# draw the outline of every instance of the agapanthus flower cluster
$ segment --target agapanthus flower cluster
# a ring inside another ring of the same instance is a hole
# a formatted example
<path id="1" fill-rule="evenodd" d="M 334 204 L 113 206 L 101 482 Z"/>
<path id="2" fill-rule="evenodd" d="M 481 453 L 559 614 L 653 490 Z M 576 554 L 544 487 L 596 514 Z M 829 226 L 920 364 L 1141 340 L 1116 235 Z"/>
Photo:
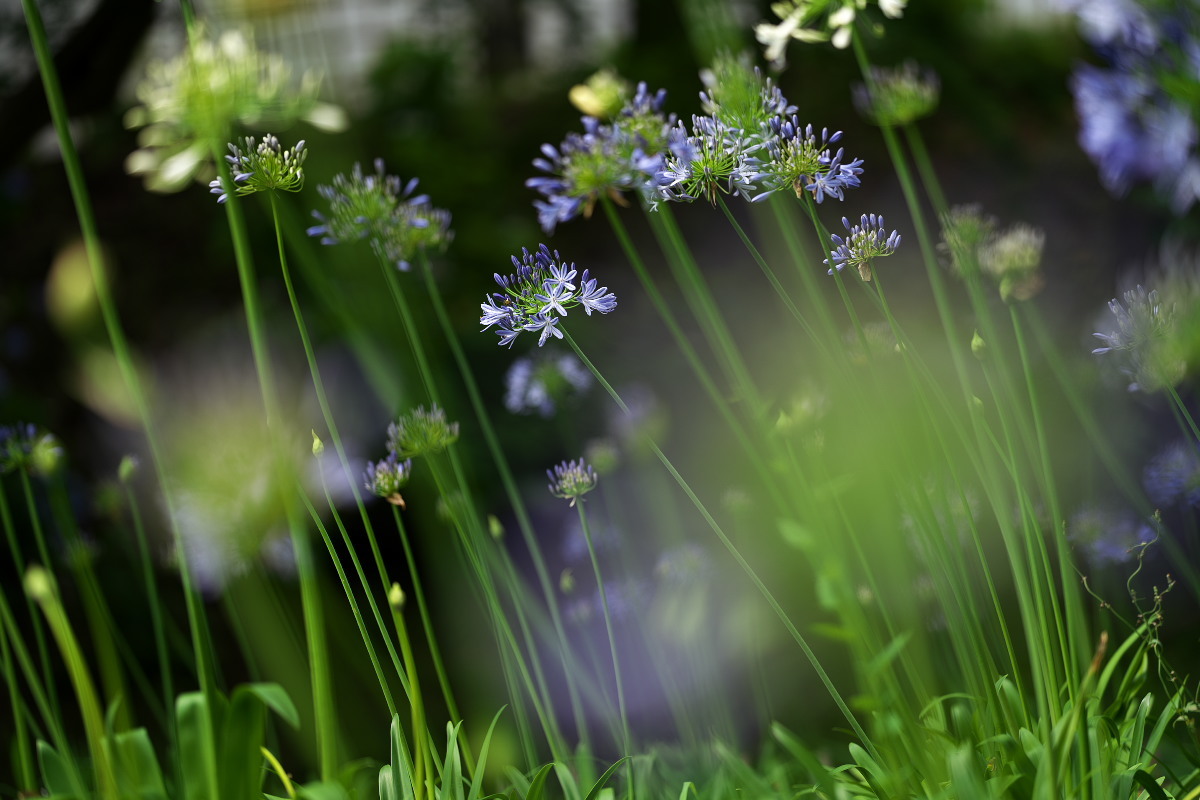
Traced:
<path id="1" fill-rule="evenodd" d="M 761 23 L 754 28 L 757 40 L 766 47 L 765 57 L 778 67 L 784 66 L 786 48 L 791 39 L 807 42 L 821 42 L 829 40 L 836 48 L 843 49 L 849 46 L 856 17 L 868 4 L 868 0 L 784 0 L 771 4 L 772 11 L 780 19 L 779 23 Z M 907 0 L 877 0 L 877 5 L 886 17 L 895 18 L 902 16 Z"/>
<path id="2" fill-rule="evenodd" d="M 1151 501 L 1160 507 L 1168 507 L 1180 501 L 1192 506 L 1200 506 L 1200 454 L 1197 443 L 1181 440 L 1169 444 L 1148 463 L 1143 472 L 1143 484 Z"/>
<path id="3" fill-rule="evenodd" d="M 937 107 L 940 96 L 940 82 L 936 74 L 929 70 L 921 70 L 914 61 L 908 61 L 895 68 L 871 67 L 868 83 L 855 85 L 854 100 L 857 110 L 869 121 L 882 126 L 898 126 L 908 124 L 931 114 Z"/>
<path id="4" fill-rule="evenodd" d="M 576 461 L 565 461 L 557 465 L 551 470 L 547 470 L 547 475 L 550 481 L 548 488 L 553 496 L 570 500 L 569 505 L 574 506 L 578 498 L 594 489 L 599 478 L 594 470 L 583 459 Z"/>
<path id="5" fill-rule="evenodd" d="M 300 140 L 294 147 L 285 149 L 275 135 L 267 134 L 257 145 L 253 136 L 245 137 L 241 147 L 231 142 L 228 146 L 231 153 L 225 157 L 230 165 L 235 194 L 245 196 L 261 191 L 277 190 L 295 192 L 302 190 L 304 181 L 303 164 L 307 156 L 304 140 Z M 226 202 L 229 190 L 218 176 L 209 184 L 211 193 L 217 194 L 219 203 Z"/>
<path id="6" fill-rule="evenodd" d="M 998 230 L 998 222 L 994 217 L 984 214 L 977 204 L 955 206 L 943 216 L 941 250 L 948 255 L 951 268 L 962 277 L 983 274 L 997 282 L 1003 300 L 1027 300 L 1038 292 L 1043 284 L 1039 270 L 1041 262 L 1045 236 L 1042 230 L 1024 223 L 1017 223 L 1003 230 Z"/>
<path id="7" fill-rule="evenodd" d="M 63 457 L 63 449 L 57 437 L 31 423 L 17 423 L 13 425 L 0 426 L 0 475 L 20 469 L 35 475 L 47 476 L 53 474 L 57 469 Z"/>
<path id="8" fill-rule="evenodd" d="M 141 128 L 138 138 L 140 148 L 127 159 L 126 171 L 144 176 L 146 189 L 165 192 L 180 191 L 196 176 L 206 180 L 212 175 L 211 148 L 214 142 L 228 141 L 235 128 L 284 127 L 299 119 L 330 131 L 345 127 L 344 115 L 338 108 L 317 102 L 318 78 L 307 72 L 297 81 L 283 57 L 259 52 L 250 38 L 237 31 L 226 32 L 214 40 L 201 30 L 193 38 L 187 50 L 175 60 L 148 64 L 146 77 L 136 90 L 140 104 L 129 112 L 124 120 L 128 128 Z"/>
<path id="9" fill-rule="evenodd" d="M 747 136 L 758 134 L 769 120 L 776 117 L 787 117 L 797 112 L 797 107 L 789 102 L 777 85 L 745 56 L 735 58 L 727 55 L 716 57 L 711 68 L 702 70 L 700 76 L 705 89 L 699 93 L 704 113 L 721 122 L 728 128 L 741 130 Z"/>
<path id="10" fill-rule="evenodd" d="M 1200 39 L 1197 35 L 1193 2 L 1147 4 L 1124 0 L 1058 0 L 1061 7 L 1077 14 L 1083 34 L 1110 66 L 1078 65 L 1071 82 L 1080 123 L 1080 145 L 1098 166 L 1102 182 L 1113 194 L 1122 195 L 1135 183 L 1151 183 L 1177 214 L 1185 213 L 1200 197 L 1200 129 L 1197 125 L 1197 97 L 1200 92 Z"/>
<path id="11" fill-rule="evenodd" d="M 562 330 L 558 326 L 560 319 L 567 316 L 569 309 L 580 307 L 590 316 L 594 310 L 605 315 L 615 309 L 617 302 L 616 296 L 589 274 L 586 268 L 580 276 L 573 263 L 563 261 L 558 251 L 551 251 L 544 243 L 534 253 L 523 247 L 521 258 L 511 257 L 517 273 L 506 276 L 495 274 L 494 279 L 503 291 L 492 293 L 481 306 L 482 313 L 480 322 L 484 330 L 496 325 L 500 345 L 511 346 L 521 331 L 540 332 L 539 346 L 543 346 L 550 337 L 563 338 Z"/>
<path id="12" fill-rule="evenodd" d="M 824 263 L 832 265 L 828 273 L 832 275 L 835 269 L 839 271 L 848 266 L 856 267 L 862 280 L 869 282 L 872 278 L 872 264 L 875 259 L 892 255 L 901 242 L 901 237 L 895 229 L 889 234 L 885 233 L 884 219 L 881 215 L 863 214 L 858 224 L 852 225 L 847 218 L 843 217 L 842 222 L 849 234 L 845 237 L 834 234 L 830 237 L 836 246 Z"/>
<path id="13" fill-rule="evenodd" d="M 533 164 L 548 175 L 528 179 L 525 184 L 546 198 L 535 201 L 539 222 L 547 234 L 552 233 L 557 225 L 581 215 L 590 216 L 597 201 L 606 196 L 621 203 L 623 192 L 638 191 L 648 198 L 653 194 L 655 176 L 663 169 L 663 153 L 668 150 L 672 137 L 677 137 L 674 115 L 666 115 L 662 110 L 666 96 L 664 89 L 652 94 L 642 82 L 635 94 L 610 123 L 604 123 L 592 116 L 582 118 L 584 131 L 570 133 L 557 148 L 547 143 L 541 147 L 543 156 L 534 160 Z"/>
<path id="14" fill-rule="evenodd" d="M 364 477 L 364 485 L 367 490 L 395 505 L 404 508 L 405 503 L 399 491 L 408 483 L 412 467 L 411 459 L 401 460 L 397 452 L 391 451 L 387 457 L 377 462 L 368 462 Z"/>
<path id="15" fill-rule="evenodd" d="M 795 115 L 796 107 L 790 104 L 776 85 L 743 59 L 721 57 L 701 75 L 706 88 L 699 94 L 707 116 L 693 116 L 690 132 L 681 122 L 657 182 L 659 196 L 668 201 L 690 201 L 703 198 L 715 203 L 718 193 L 740 195 L 746 199 L 761 200 L 779 190 L 793 190 L 798 198 L 807 191 L 819 203 L 829 196 L 844 200 L 844 189 L 859 186 L 862 160 L 847 159 L 842 148 L 833 153 L 832 147 L 843 135 L 822 130 L 819 138 L 812 125 L 802 126 Z"/>
<path id="16" fill-rule="evenodd" d="M 766 144 L 766 154 L 752 178 L 764 189 L 754 200 L 761 200 L 775 191 L 791 190 L 800 198 L 806 190 L 818 204 L 828 196 L 844 201 L 844 189 L 858 187 L 861 182 L 859 176 L 863 171 L 861 159 L 846 160 L 843 147 L 834 152 L 831 147 L 842 139 L 842 131 L 831 133 L 823 127 L 818 138 L 812 124 L 802 126 L 795 114 L 791 118 L 777 117 L 768 122 L 771 135 Z"/>
<path id="17" fill-rule="evenodd" d="M 445 411 L 437 405 L 432 405 L 428 411 L 421 406 L 399 417 L 397 421 L 390 424 L 387 431 L 389 452 L 398 458 L 408 458 L 442 451 L 458 439 L 459 433 L 459 423 L 447 421 Z"/>
<path id="18" fill-rule="evenodd" d="M 514 414 L 527 414 L 536 413 L 543 417 L 551 417 L 555 412 L 559 403 L 569 395 L 586 390 L 592 383 L 592 376 L 572 353 L 543 353 L 515 359 L 506 374 L 505 407 Z"/>
<path id="19" fill-rule="evenodd" d="M 355 164 L 349 176 L 343 173 L 336 175 L 331 185 L 319 185 L 318 192 L 331 204 L 327 215 L 314 210 L 313 215 L 321 224 L 307 228 L 308 235 L 320 237 L 321 244 L 332 245 L 368 239 L 376 257 L 407 272 L 418 253 L 443 248 L 454 238 L 450 226 L 451 217 L 447 211 L 433 207 L 427 195 L 414 195 L 418 181 L 414 178 L 404 184 L 398 176 L 386 174 L 383 159 L 375 159 L 375 173 L 366 175 L 359 164 Z"/>
<path id="20" fill-rule="evenodd" d="M 1045 236 L 1042 230 L 1023 223 L 1018 223 L 992 236 L 982 244 L 978 251 L 978 259 L 981 270 L 998 282 L 1002 299 L 1028 300 L 1042 288 L 1042 280 L 1039 272 Z"/>
<path id="21" fill-rule="evenodd" d="M 1110 301 L 1109 308 L 1114 318 L 1115 326 L 1106 331 L 1092 334 L 1105 344 L 1091 351 L 1097 355 L 1109 355 L 1116 360 L 1118 369 L 1131 379 L 1128 390 L 1151 392 L 1178 385 L 1186 375 L 1187 363 L 1178 332 L 1178 317 L 1175 303 L 1161 301 L 1158 291 L 1139 286 Z"/>
<path id="22" fill-rule="evenodd" d="M 766 145 L 760 137 L 747 135 L 742 129 L 728 126 L 718 119 L 708 116 L 693 116 L 691 132 L 679 122 L 677 143 L 665 160 L 657 181 L 659 194 L 665 201 L 688 202 L 703 198 L 715 203 L 718 192 L 751 199 L 759 162 L 752 155 Z"/>

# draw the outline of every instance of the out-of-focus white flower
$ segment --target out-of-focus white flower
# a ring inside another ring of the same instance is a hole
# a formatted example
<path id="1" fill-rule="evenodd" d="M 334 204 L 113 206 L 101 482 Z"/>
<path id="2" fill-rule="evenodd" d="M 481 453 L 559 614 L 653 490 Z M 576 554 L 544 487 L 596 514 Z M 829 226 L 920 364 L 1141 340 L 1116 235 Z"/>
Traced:
<path id="1" fill-rule="evenodd" d="M 129 111 L 124 121 L 128 128 L 139 128 L 139 148 L 126 159 L 126 172 L 144 176 L 145 185 L 150 191 L 171 192 L 182 190 L 194 178 L 206 181 L 213 177 L 212 152 L 214 142 L 223 148 L 239 127 L 281 129 L 301 119 L 325 130 L 341 130 L 347 124 L 342 110 L 316 100 L 320 81 L 314 73 L 306 73 L 296 80 L 289 65 L 281 56 L 259 52 L 250 39 L 240 31 L 228 31 L 213 40 L 201 30 L 182 54 L 173 60 L 152 62 L 136 92 L 140 104 Z"/>

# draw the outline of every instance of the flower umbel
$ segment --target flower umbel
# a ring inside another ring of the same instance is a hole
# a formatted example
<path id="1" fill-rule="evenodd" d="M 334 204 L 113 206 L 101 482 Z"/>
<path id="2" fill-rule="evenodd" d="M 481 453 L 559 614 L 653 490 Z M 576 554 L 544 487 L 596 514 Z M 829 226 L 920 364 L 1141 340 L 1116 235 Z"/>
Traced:
<path id="1" fill-rule="evenodd" d="M 277 190 L 299 192 L 304 184 L 303 164 L 307 156 L 304 140 L 300 140 L 294 147 L 285 149 L 274 135 L 268 134 L 256 145 L 254 136 L 244 137 L 242 148 L 232 143 L 228 144 L 231 154 L 225 157 L 230 164 L 235 193 L 242 197 L 261 191 Z M 229 192 L 219 177 L 209 183 L 211 193 L 218 194 L 218 203 L 225 203 Z"/>
<path id="2" fill-rule="evenodd" d="M 771 135 L 766 144 L 767 157 L 761 161 L 752 180 L 761 182 L 764 192 L 753 199 L 759 201 L 776 191 L 792 189 L 799 198 L 808 190 L 816 202 L 821 203 L 827 195 L 844 201 L 844 189 L 860 186 L 859 176 L 863 171 L 861 158 L 846 161 L 843 147 L 832 153 L 830 147 L 842 139 L 842 131 L 830 132 L 822 128 L 819 138 L 811 124 L 802 127 L 794 114 L 790 118 L 781 116 L 772 118 L 767 125 Z"/>
<path id="3" fill-rule="evenodd" d="M 1110 300 L 1109 308 L 1115 318 L 1116 328 L 1092 334 L 1105 344 L 1093 350 L 1096 355 L 1115 354 L 1118 358 L 1118 369 L 1132 379 L 1128 387 L 1130 391 L 1155 391 L 1162 388 L 1176 386 L 1185 377 L 1187 366 L 1176 331 L 1177 314 L 1174 304 L 1160 302 L 1158 291 L 1138 285 L 1133 289 L 1125 292 L 1121 299 Z"/>
<path id="4" fill-rule="evenodd" d="M 535 253 L 523 248 L 521 258 L 511 257 L 517 273 L 506 276 L 495 274 L 494 279 L 504 292 L 493 292 L 481 306 L 482 314 L 480 320 L 484 330 L 496 325 L 500 344 L 510 346 L 522 331 L 540 332 L 539 347 L 551 337 L 564 338 L 557 322 L 571 309 L 581 305 L 589 317 L 594 310 L 605 315 L 616 308 L 616 296 L 590 276 L 586 268 L 575 284 L 578 273 L 573 263 L 566 263 L 558 253 L 541 244 Z"/>
<path id="5" fill-rule="evenodd" d="M 545 418 L 553 416 L 559 403 L 571 395 L 585 390 L 592 384 L 592 377 L 573 354 L 539 351 L 540 354 L 520 358 L 514 361 L 505 376 L 506 389 L 504 405 L 511 413 L 522 414 L 536 413 Z"/>
<path id="6" fill-rule="evenodd" d="M 872 277 L 872 263 L 874 259 L 892 255 L 900 244 L 901 238 L 898 232 L 893 230 L 890 235 L 884 233 L 884 220 L 882 216 L 872 214 L 861 216 L 859 224 L 852 226 L 848 219 L 843 217 L 842 221 L 849 234 L 844 238 L 835 234 L 830 237 L 837 246 L 830 254 L 830 259 L 826 259 L 824 263 L 833 265 L 828 272 L 832 276 L 834 269 L 840 271 L 847 266 L 853 266 L 857 268 L 861 278 L 865 281 L 870 281 Z"/>
<path id="7" fill-rule="evenodd" d="M 63 448 L 57 437 L 33 424 L 27 423 L 18 423 L 8 426 L 0 426 L 0 475 L 20 469 L 35 475 L 46 476 L 52 475 L 57 469 L 63 457 Z"/>
<path id="8" fill-rule="evenodd" d="M 300 118 L 331 131 L 345 126 L 342 110 L 317 102 L 318 78 L 307 72 L 297 81 L 283 57 L 258 51 L 250 37 L 231 30 L 214 39 L 199 31 L 186 51 L 173 61 L 151 63 L 136 95 L 141 104 L 129 112 L 124 121 L 128 128 L 142 128 L 138 136 L 140 149 L 131 154 L 125 164 L 128 173 L 144 175 L 147 190 L 173 193 L 184 188 L 195 176 L 207 181 L 212 176 L 211 147 L 214 142 L 227 142 L 237 126 L 261 130 L 266 125 L 285 127 Z"/>
<path id="9" fill-rule="evenodd" d="M 459 424 L 447 422 L 444 409 L 433 404 L 427 412 L 422 405 L 404 415 L 388 426 L 388 450 L 398 458 L 407 458 L 441 451 L 457 440 L 459 433 Z"/>
<path id="10" fill-rule="evenodd" d="M 398 176 L 386 174 L 383 159 L 375 159 L 375 174 L 364 174 L 360 164 L 355 164 L 349 176 L 343 173 L 336 175 L 331 185 L 320 185 L 317 190 L 330 204 L 328 216 L 314 210 L 313 215 L 321 224 L 308 228 L 309 236 L 320 236 L 322 244 L 331 245 L 368 239 L 377 257 L 406 271 L 411 268 L 411 261 L 419 252 L 443 248 L 453 239 L 449 212 L 432 207 L 427 195 L 414 195 L 418 180 L 413 179 L 404 184 Z"/>
<path id="11" fill-rule="evenodd" d="M 979 267 L 986 273 L 998 281 L 1002 300 L 1027 300 L 1039 291 L 1043 283 L 1038 271 L 1040 265 L 1045 236 L 1042 230 L 1023 223 L 1018 223 L 991 237 L 978 250 Z"/>
<path id="12" fill-rule="evenodd" d="M 895 68 L 871 67 L 869 82 L 857 85 L 854 90 L 855 105 L 865 118 L 880 126 L 898 126 L 907 124 L 934 113 L 940 97 L 940 82 L 936 74 L 929 70 L 921 70 L 914 61 L 908 61 Z"/>
<path id="13" fill-rule="evenodd" d="M 367 490 L 404 509 L 405 503 L 399 491 L 408 481 L 412 465 L 411 459 L 400 460 L 396 452 L 391 452 L 386 458 L 374 463 L 369 462 L 364 477 L 364 485 Z"/>
<path id="14" fill-rule="evenodd" d="M 529 178 L 525 184 L 546 198 L 534 202 L 543 231 L 552 233 L 558 223 L 567 221 L 581 214 L 588 218 L 599 198 L 607 196 L 621 203 L 623 191 L 638 190 L 648 197 L 653 193 L 655 176 L 663 169 L 663 156 L 674 133 L 675 115 L 664 115 L 665 90 L 650 94 L 645 83 L 640 83 L 634 96 L 607 125 L 590 116 L 583 117 L 584 133 L 570 133 L 557 148 L 547 143 L 541 147 L 542 156 L 533 161 L 534 166 L 548 175 Z"/>
<path id="15" fill-rule="evenodd" d="M 565 461 L 557 465 L 551 470 L 547 470 L 547 474 L 550 481 L 548 488 L 553 496 L 570 500 L 569 505 L 574 506 L 577 499 L 594 489 L 598 481 L 598 477 L 594 469 L 581 458 L 577 461 Z"/>

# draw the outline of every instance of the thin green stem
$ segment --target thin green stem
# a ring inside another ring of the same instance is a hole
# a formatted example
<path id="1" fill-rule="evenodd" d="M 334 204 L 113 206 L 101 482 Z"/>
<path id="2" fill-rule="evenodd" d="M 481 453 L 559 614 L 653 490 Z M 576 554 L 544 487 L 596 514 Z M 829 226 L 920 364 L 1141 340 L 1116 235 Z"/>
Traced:
<path id="1" fill-rule="evenodd" d="M 722 196 L 718 195 L 717 204 L 743 244 L 793 318 L 797 321 L 813 343 L 817 345 L 822 356 L 828 361 L 831 355 L 824 341 L 793 301 L 780 280 L 738 221 Z"/>
<path id="2" fill-rule="evenodd" d="M 549 692 L 528 631 L 523 630 L 529 650 L 531 661 L 527 661 L 507 618 L 479 547 L 483 539 L 471 523 L 476 519 L 472 512 L 465 516 L 458 510 L 451 508 L 451 515 L 463 553 L 474 571 L 497 634 L 498 644 L 507 650 L 513 660 L 556 760 L 565 760 L 567 753 L 552 710 Z M 434 453 L 427 460 L 439 495 L 448 500 L 452 497 L 443 467 Z M 523 628 L 524 615 L 518 605 L 515 609 Z"/>
<path id="3" fill-rule="evenodd" d="M 572 502 L 576 506 L 598 589 L 609 645 L 616 687 L 623 742 L 623 750 L 626 755 L 633 755 L 633 745 L 628 718 L 624 687 L 615 635 L 612 624 L 605 584 L 600 569 L 582 500 L 577 499 Z M 633 786 L 634 773 L 631 766 L 629 770 L 630 797 L 636 796 Z"/>
<path id="4" fill-rule="evenodd" d="M 803 652 L 837 706 L 863 745 L 873 757 L 882 762 L 881 756 L 823 667 L 808 643 L 774 596 L 692 489 L 654 440 L 648 440 L 651 449 L 734 559 L 747 575 Z M 631 413 L 628 406 L 581 349 L 570 334 L 564 328 L 564 337 L 581 361 L 585 364 L 612 399 L 625 414 Z"/>
<path id="5" fill-rule="evenodd" d="M 403 616 L 403 595 L 398 584 L 392 587 L 389 599 L 389 604 L 406 669 L 410 691 L 411 723 L 415 748 L 413 790 L 415 800 L 423 800 L 425 792 L 425 776 L 429 775 L 432 783 L 432 775 L 430 755 L 430 736 L 425 723 L 424 704 L 414 657 Z"/>
<path id="6" fill-rule="evenodd" d="M 729 378 L 741 397 L 749 406 L 751 420 L 759 420 L 763 411 L 763 402 L 759 391 L 745 365 L 745 359 L 738 349 L 729 330 L 679 229 L 669 205 L 663 204 L 657 212 L 646 211 L 647 217 L 671 268 L 697 321 L 701 323 L 701 331 L 720 360 Z"/>
<path id="7" fill-rule="evenodd" d="M 7 631 L 0 630 L 0 663 L 3 667 L 12 711 L 13 733 L 17 751 L 15 780 L 18 796 L 34 792 L 38 785 L 30 742 L 30 737 L 25 728 L 24 702 L 17 687 L 17 674 L 15 659 L 10 650 Z"/>
<path id="8" fill-rule="evenodd" d="M 418 610 L 430 655 L 444 700 L 452 722 L 458 722 L 462 720 L 443 661 L 434 630 L 410 542 L 399 509 L 396 505 L 392 505 L 393 518 L 401 541 Z M 462 744 L 461 753 L 468 776 L 475 772 L 475 766 L 465 731 L 460 725 L 458 739 Z"/>
<path id="9" fill-rule="evenodd" d="M 42 681 L 47 688 L 50 705 L 61 718 L 61 713 L 53 676 L 53 669 L 41 615 L 37 612 L 32 599 L 26 594 L 24 600 L 33 627 L 35 643 L 42 672 Z M 0 484 L 0 521 L 3 525 L 11 556 L 18 574 L 23 575 L 27 565 L 22 553 L 13 520 L 6 493 Z"/>
<path id="10" fill-rule="evenodd" d="M 458 368 L 487 447 L 497 469 L 534 567 L 535 573 L 549 612 L 556 636 L 578 739 L 581 744 L 588 745 L 589 737 L 573 669 L 569 665 L 568 643 L 556 594 L 523 499 L 518 490 L 506 457 L 503 452 L 474 377 L 437 287 L 427 255 L 422 252 L 420 259 L 425 285 L 434 311 Z M 465 751 L 469 759 L 469 747 Z"/>
<path id="11" fill-rule="evenodd" d="M 85 247 L 98 303 L 120 372 L 129 391 L 147 439 L 157 479 L 166 507 L 166 514 L 178 555 L 194 656 L 200 686 L 210 704 L 214 702 L 215 686 L 209 662 L 210 653 L 204 649 L 207 624 L 192 579 L 177 523 L 177 514 L 164 469 L 161 451 L 144 391 L 119 319 L 108 278 L 95 220 L 80 161 L 71 133 L 63 95 L 36 0 L 21 0 L 50 110 Z"/>
<path id="12" fill-rule="evenodd" d="M 323 473 L 321 477 L 323 491 L 332 516 L 341 536 L 344 547 L 349 555 L 360 585 L 384 643 L 397 676 L 407 697 L 411 695 L 405 670 L 401 662 L 390 633 L 371 587 L 344 522 L 337 510 Z M 380 556 L 378 564 L 381 579 L 389 581 L 384 588 L 385 596 L 391 585 Z"/>
<path id="13" fill-rule="evenodd" d="M 650 275 L 645 264 L 614 207 L 611 200 L 602 197 L 602 205 L 613 229 L 618 238 L 648 297 L 713 404 L 747 456 L 777 509 L 786 512 L 790 505 L 777 486 L 777 479 L 768 466 L 761 452 L 761 447 L 752 440 L 744 424 L 735 414 L 707 368 L 696 352 Z"/>
<path id="14" fill-rule="evenodd" d="M 173 744 L 175 740 L 174 685 L 163 622 L 162 604 L 155 577 L 153 563 L 139 505 L 131 487 L 127 483 L 124 487 L 129 511 L 134 530 L 150 616 L 158 662 L 168 734 Z"/>
<path id="15" fill-rule="evenodd" d="M 0 618 L 15 658 L 25 676 L 26 683 L 53 743 L 58 752 L 64 754 L 70 752 L 70 744 L 66 737 L 62 724 L 62 717 L 56 708 L 51 705 L 46 691 L 21 637 L 20 631 L 4 593 L 0 591 Z M 74 758 L 64 758 L 69 777 L 78 797 L 82 798 L 90 796 Z"/>
<path id="16" fill-rule="evenodd" d="M 397 714 L 397 707 L 386 678 L 383 672 L 378 656 L 364 621 L 352 588 L 332 540 L 319 514 L 308 498 L 302 495 L 305 507 L 318 531 L 333 563 L 366 650 L 389 712 L 389 717 Z"/>
<path id="17" fill-rule="evenodd" d="M 101 705 L 81 649 L 60 600 L 56 584 L 51 574 L 35 565 L 25 575 L 25 589 L 41 607 L 49 627 L 58 645 L 74 689 L 83 722 L 99 797 L 116 799 L 118 795 L 115 774 L 107 750 L 104 746 L 105 728 Z"/>

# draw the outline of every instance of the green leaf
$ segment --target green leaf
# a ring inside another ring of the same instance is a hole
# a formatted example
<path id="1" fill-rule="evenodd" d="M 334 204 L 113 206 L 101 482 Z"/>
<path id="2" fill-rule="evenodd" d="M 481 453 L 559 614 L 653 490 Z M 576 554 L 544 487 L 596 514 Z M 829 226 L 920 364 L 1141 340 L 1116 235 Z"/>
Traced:
<path id="1" fill-rule="evenodd" d="M 911 638 L 911 633 L 906 631 L 899 634 L 879 653 L 872 659 L 866 668 L 867 675 L 873 676 L 885 670 L 899 655 Z"/>
<path id="2" fill-rule="evenodd" d="M 335 782 L 316 782 L 297 787 L 298 796 L 307 800 L 349 800 L 349 796 L 343 786 Z"/>
<path id="3" fill-rule="evenodd" d="M 77 796 L 75 792 L 82 792 L 86 788 L 81 785 L 79 775 L 71 762 L 61 756 L 48 743 L 38 740 L 37 745 L 37 754 L 42 773 L 43 782 L 52 795 L 64 798 Z"/>
<path id="4" fill-rule="evenodd" d="M 1136 782 L 1140 784 L 1152 800 L 1171 800 L 1159 784 L 1144 770 L 1138 769 L 1133 773 L 1133 777 Z"/>
<path id="5" fill-rule="evenodd" d="M 600 791 L 622 763 L 630 758 L 630 756 L 624 756 L 612 764 L 600 777 L 588 793 L 585 800 L 596 800 Z"/>
<path id="6" fill-rule="evenodd" d="M 544 765 L 537 771 L 530 782 L 529 788 L 525 796 L 524 800 L 540 800 L 545 793 L 545 789 L 549 775 L 555 765 L 551 762 Z"/>
<path id="7" fill-rule="evenodd" d="M 390 764 L 381 767 L 379 775 L 379 788 L 380 800 L 412 800 L 413 794 L 411 764 L 398 713 L 393 716 L 389 732 L 390 748 Z"/>
<path id="8" fill-rule="evenodd" d="M 114 765 L 118 788 L 122 797 L 137 797 L 141 800 L 168 800 L 160 768 L 147 731 L 141 728 L 117 734 L 106 744 L 110 752 L 110 757 Z"/>
<path id="9" fill-rule="evenodd" d="M 776 740 L 810 773 L 823 793 L 830 796 L 833 792 L 834 781 L 828 770 L 810 750 L 801 743 L 797 737 L 781 725 L 774 722 L 771 727 L 771 731 Z"/>
<path id="10" fill-rule="evenodd" d="M 255 695 L 270 709 L 280 716 L 294 728 L 299 730 L 300 720 L 296 707 L 284 688 L 280 684 L 260 682 L 241 685 L 238 689 L 249 691 Z"/>
<path id="11" fill-rule="evenodd" d="M 178 747 L 185 800 L 210 800 L 217 795 L 216 788 L 210 784 L 209 765 L 216 763 L 209 709 L 203 694 L 198 692 L 180 694 L 176 701 L 176 714 L 178 734 Z"/>
<path id="12" fill-rule="evenodd" d="M 445 760 L 441 775 L 442 785 L 440 800 L 464 800 L 463 791 L 463 782 L 461 778 L 461 762 L 457 738 L 458 731 L 462 724 L 460 720 L 457 724 L 447 723 L 447 740 Z"/>
<path id="13" fill-rule="evenodd" d="M 219 740 L 220 764 L 219 784 L 221 800 L 260 800 L 264 775 L 262 749 L 266 723 L 266 706 L 253 685 L 242 685 L 234 691 Z"/>
<path id="14" fill-rule="evenodd" d="M 467 800 L 481 800 L 480 793 L 489 750 L 490 741 L 497 724 L 506 707 L 502 707 L 495 715 L 487 731 L 481 747 L 474 776 L 467 795 Z"/>

